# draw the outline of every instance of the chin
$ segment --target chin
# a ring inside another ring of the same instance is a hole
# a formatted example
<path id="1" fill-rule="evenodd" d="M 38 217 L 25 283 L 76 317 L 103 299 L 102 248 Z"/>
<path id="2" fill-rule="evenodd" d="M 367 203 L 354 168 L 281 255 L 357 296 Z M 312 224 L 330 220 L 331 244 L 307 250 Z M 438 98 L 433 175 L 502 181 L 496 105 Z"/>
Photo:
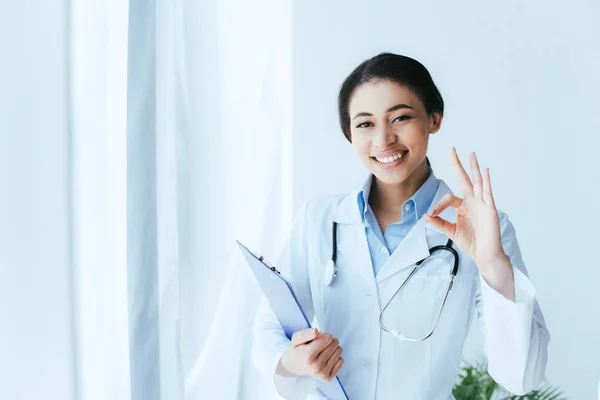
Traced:
<path id="1" fill-rule="evenodd" d="M 381 171 L 376 171 L 370 170 L 375 175 L 377 179 L 383 183 L 391 185 L 400 184 L 407 180 L 410 175 L 402 172 L 398 173 L 389 172 Z"/>

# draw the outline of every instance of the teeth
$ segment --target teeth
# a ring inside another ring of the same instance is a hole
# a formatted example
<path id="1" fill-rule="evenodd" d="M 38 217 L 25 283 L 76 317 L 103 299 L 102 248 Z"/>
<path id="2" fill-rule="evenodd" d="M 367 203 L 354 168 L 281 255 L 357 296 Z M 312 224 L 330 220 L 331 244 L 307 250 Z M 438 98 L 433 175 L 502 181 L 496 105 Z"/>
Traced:
<path id="1" fill-rule="evenodd" d="M 376 156 L 376 160 L 381 163 L 390 163 L 396 160 L 401 158 L 403 156 L 404 152 L 403 152 L 390 157 L 381 158 L 377 158 Z"/>

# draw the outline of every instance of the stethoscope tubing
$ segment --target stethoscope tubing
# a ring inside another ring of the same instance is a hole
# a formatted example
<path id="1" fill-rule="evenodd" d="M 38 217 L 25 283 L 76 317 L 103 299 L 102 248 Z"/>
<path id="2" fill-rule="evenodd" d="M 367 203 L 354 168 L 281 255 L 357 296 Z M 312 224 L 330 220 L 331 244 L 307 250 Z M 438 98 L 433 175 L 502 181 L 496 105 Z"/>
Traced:
<path id="1" fill-rule="evenodd" d="M 453 286 L 454 279 L 458 272 L 459 262 L 459 253 L 452 247 L 453 241 L 450 238 L 445 245 L 438 245 L 429 249 L 429 256 L 417 262 L 411 271 L 382 309 L 379 316 L 379 324 L 382 330 L 392 335 L 398 339 L 413 342 L 419 342 L 428 339 L 433 333 L 436 327 L 448 297 L 449 293 Z M 438 311 L 432 328 L 425 336 L 417 338 L 408 337 L 398 330 L 388 328 L 382 323 L 383 315 L 386 310 L 392 301 L 400 291 L 406 284 L 425 260 L 431 256 L 435 251 L 448 251 L 453 255 L 454 261 L 445 295 Z M 336 264 L 337 258 L 337 224 L 334 220 L 333 225 L 332 244 L 332 256 L 328 263 L 332 263 L 333 267 L 329 277 L 325 282 L 328 286 L 332 284 L 337 274 L 337 268 Z"/>

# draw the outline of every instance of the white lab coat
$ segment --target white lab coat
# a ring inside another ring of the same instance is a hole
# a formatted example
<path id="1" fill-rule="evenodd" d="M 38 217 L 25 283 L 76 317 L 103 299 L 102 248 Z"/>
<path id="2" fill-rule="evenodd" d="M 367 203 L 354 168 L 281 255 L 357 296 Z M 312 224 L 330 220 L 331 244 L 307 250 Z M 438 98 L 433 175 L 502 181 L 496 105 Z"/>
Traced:
<path id="1" fill-rule="evenodd" d="M 396 249 L 378 274 L 374 276 L 365 232 L 357 202 L 358 190 L 344 196 L 324 196 L 305 203 L 295 219 L 290 237 L 277 264 L 282 274 L 290 283 L 308 319 L 316 322 L 321 331 L 329 332 L 339 339 L 345 362 L 338 376 L 351 400 L 378 399 L 446 400 L 453 398 L 451 392 L 459 371 L 463 348 L 472 320 L 476 316 L 482 325 L 489 372 L 499 384 L 515 394 L 523 394 L 537 387 L 544 378 L 549 334 L 522 259 L 514 229 L 506 214 L 499 211 L 502 245 L 513 266 L 516 302 L 510 301 L 491 288 L 481 277 L 473 260 L 453 245 L 460 257 L 459 269 L 434 334 L 423 342 L 400 341 L 380 329 L 378 321 L 380 311 L 397 289 L 416 262 L 428 256 L 430 247 L 447 242 L 447 237 L 421 218 Z M 450 264 L 441 256 L 433 257 L 414 274 L 384 313 L 384 324 L 414 338 L 423 334 L 432 326 L 446 288 L 450 271 Z M 280 394 L 289 399 L 324 399 L 311 377 L 285 378 L 274 374 L 279 358 L 291 345 L 264 298 L 254 325 L 253 359 L 256 366 L 273 380 Z M 337 276 L 331 287 L 324 284 L 323 270 L 332 253 L 332 221 L 338 222 Z M 432 206 L 451 190 L 441 179 Z M 456 220 L 456 209 L 448 208 L 439 216 L 452 222 Z"/>

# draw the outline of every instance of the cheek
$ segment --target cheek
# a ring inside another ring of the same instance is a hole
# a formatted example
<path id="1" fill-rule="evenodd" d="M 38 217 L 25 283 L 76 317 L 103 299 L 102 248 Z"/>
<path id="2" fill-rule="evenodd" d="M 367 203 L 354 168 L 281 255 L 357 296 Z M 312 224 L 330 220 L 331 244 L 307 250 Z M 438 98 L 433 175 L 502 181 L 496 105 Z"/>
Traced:
<path id="1" fill-rule="evenodd" d="M 415 129 L 412 129 L 403 136 L 405 144 L 410 147 L 414 150 L 419 150 L 426 149 L 428 144 L 429 134 L 425 131 L 421 129 L 417 129 L 420 127 L 415 127 Z"/>
<path id="2" fill-rule="evenodd" d="M 362 157 L 364 156 L 368 157 L 370 153 L 369 142 L 359 137 L 353 136 L 352 141 L 352 146 L 357 156 Z"/>

